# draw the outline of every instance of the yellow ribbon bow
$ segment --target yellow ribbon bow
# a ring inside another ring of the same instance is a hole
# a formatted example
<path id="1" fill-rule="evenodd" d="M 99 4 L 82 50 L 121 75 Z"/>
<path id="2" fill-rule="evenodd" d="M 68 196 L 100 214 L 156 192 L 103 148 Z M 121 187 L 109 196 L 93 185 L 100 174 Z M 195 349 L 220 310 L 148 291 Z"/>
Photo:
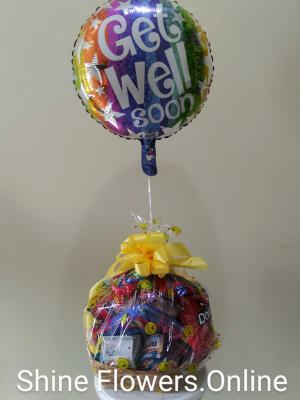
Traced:
<path id="1" fill-rule="evenodd" d="M 116 261 L 109 269 L 104 280 L 112 278 L 118 275 L 134 269 L 139 276 L 146 277 L 152 274 L 157 275 L 162 278 L 167 274 L 173 272 L 173 268 L 180 268 L 197 269 L 202 270 L 207 269 L 207 265 L 204 259 L 200 257 L 192 257 L 186 246 L 182 243 L 167 242 L 168 236 L 161 232 L 152 232 L 130 235 L 121 245 L 121 252 L 116 256 Z"/>

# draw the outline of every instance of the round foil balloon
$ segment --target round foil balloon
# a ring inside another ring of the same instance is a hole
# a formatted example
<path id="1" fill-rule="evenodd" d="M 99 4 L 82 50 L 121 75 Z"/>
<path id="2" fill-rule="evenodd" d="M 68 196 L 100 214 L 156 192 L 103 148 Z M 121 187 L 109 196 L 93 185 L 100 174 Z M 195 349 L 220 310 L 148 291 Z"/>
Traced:
<path id="1" fill-rule="evenodd" d="M 86 109 L 96 121 L 113 133 L 128 139 L 139 139 L 142 144 L 142 163 L 144 172 L 151 176 L 157 174 L 155 140 L 172 136 L 194 118 L 200 112 L 209 92 L 213 73 L 213 66 L 209 43 L 205 33 L 191 14 L 174 1 L 166 0 L 112 0 L 96 11 L 82 28 L 75 45 L 73 57 L 74 82 L 79 96 Z"/>

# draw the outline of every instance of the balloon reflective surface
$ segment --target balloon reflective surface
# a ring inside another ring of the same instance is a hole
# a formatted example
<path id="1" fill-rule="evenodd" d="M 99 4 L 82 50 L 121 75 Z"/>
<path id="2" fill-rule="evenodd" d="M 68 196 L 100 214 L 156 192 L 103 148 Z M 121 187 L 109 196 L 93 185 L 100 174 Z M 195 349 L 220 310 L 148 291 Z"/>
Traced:
<path id="1" fill-rule="evenodd" d="M 128 139 L 138 139 L 142 141 L 143 147 L 142 155 L 144 171 L 149 175 L 156 175 L 155 156 L 155 140 L 171 136 L 192 120 L 201 110 L 209 92 L 213 73 L 213 66 L 209 43 L 205 33 L 190 13 L 173 1 L 167 0 L 113 0 L 97 10 L 82 28 L 73 53 L 74 82 L 78 93 L 84 105 L 91 116 L 112 132 Z"/>

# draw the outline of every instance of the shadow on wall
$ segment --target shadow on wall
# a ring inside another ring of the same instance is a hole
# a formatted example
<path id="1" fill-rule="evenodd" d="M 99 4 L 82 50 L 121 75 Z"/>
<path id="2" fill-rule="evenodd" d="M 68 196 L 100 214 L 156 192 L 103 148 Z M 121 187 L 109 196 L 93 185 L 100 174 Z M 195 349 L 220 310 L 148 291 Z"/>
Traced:
<path id="1" fill-rule="evenodd" d="M 69 316 L 74 318 L 73 323 L 82 335 L 75 333 L 72 337 L 65 335 L 60 344 L 64 353 L 70 354 L 70 362 L 78 363 L 78 355 L 74 354 L 74 348 L 83 348 L 83 328 L 80 332 L 82 324 L 82 311 L 87 301 L 89 290 L 94 283 L 102 278 L 110 265 L 114 262 L 116 254 L 119 252 L 120 244 L 130 233 L 134 233 L 134 223 L 129 212 L 134 212 L 142 216 L 149 215 L 147 191 L 147 177 L 137 170 L 135 164 L 131 164 L 102 189 L 96 197 L 83 221 L 68 262 L 65 268 L 63 286 L 64 290 L 61 294 L 61 317 Z M 180 226 L 184 232 L 178 240 L 185 243 L 193 255 L 197 255 L 205 257 L 213 267 L 208 271 L 195 273 L 202 283 L 207 281 L 206 276 L 210 276 L 209 281 L 214 282 L 215 287 L 213 291 L 218 293 L 218 298 L 225 298 L 222 274 L 221 261 L 216 238 L 212 224 L 206 208 L 189 177 L 175 165 L 165 165 L 161 162 L 159 175 L 152 180 L 153 216 L 161 217 L 168 223 Z M 222 304 L 223 311 L 226 306 Z"/>

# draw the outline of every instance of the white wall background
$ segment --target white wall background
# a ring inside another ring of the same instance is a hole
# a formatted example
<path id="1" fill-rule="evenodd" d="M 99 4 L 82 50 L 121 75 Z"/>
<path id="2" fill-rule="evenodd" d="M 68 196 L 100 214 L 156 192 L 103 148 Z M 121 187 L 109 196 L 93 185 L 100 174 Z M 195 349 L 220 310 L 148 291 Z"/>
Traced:
<path id="1" fill-rule="evenodd" d="M 299 178 L 300 72 L 300 4 L 299 0 L 182 0 L 182 4 L 196 15 L 208 33 L 215 58 L 216 73 L 212 91 L 203 113 L 184 132 L 158 144 L 159 174 L 153 181 L 154 210 L 156 215 L 183 228 L 183 240 L 195 255 L 203 255 L 208 261 L 211 269 L 198 275 L 210 290 L 215 325 L 222 334 L 223 346 L 209 366 L 231 374 L 240 374 L 245 367 L 271 375 L 286 374 L 290 387 L 285 394 L 208 394 L 206 399 L 296 399 L 299 395 L 300 353 L 299 291 L 300 279 L 299 265 L 300 237 L 299 211 L 300 197 Z M 106 132 L 85 113 L 72 87 L 71 53 L 74 40 L 81 25 L 99 3 L 95 0 L 85 1 L 76 0 L 24 1 L 11 0 L 2 4 L 0 29 L 2 41 L 0 110 L 1 114 L 0 171 L 1 343 L 1 398 L 6 400 L 39 399 L 96 399 L 93 389 L 86 394 L 23 394 L 16 392 L 17 372 L 21 369 L 39 369 L 49 375 L 54 368 L 59 374 L 92 375 L 84 345 L 81 312 L 87 299 L 88 290 L 112 262 L 121 242 L 132 230 L 131 211 L 146 215 L 146 180 L 140 168 L 140 149 L 138 143 L 122 140 Z"/>

